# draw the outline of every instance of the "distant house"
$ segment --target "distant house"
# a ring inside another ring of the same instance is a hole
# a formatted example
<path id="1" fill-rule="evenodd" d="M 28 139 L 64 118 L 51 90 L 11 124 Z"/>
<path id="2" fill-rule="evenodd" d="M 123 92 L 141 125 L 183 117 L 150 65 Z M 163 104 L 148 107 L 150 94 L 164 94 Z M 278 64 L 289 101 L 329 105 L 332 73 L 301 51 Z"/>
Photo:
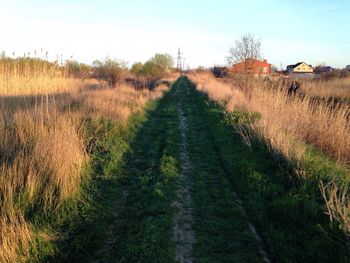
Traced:
<path id="1" fill-rule="evenodd" d="M 248 59 L 246 60 L 241 62 L 233 65 L 229 70 L 231 73 L 244 74 L 252 74 L 255 76 L 259 76 L 266 77 L 270 75 L 271 73 L 271 64 L 267 63 L 267 60 L 265 59 L 262 61 L 254 59 Z"/>
<path id="2" fill-rule="evenodd" d="M 299 62 L 299 63 L 292 65 L 288 65 L 286 70 L 288 74 L 299 73 L 313 73 L 314 70 L 312 66 L 307 64 L 304 62 Z"/>
<path id="3" fill-rule="evenodd" d="M 350 71 L 350 65 L 347 65 L 346 68 L 346 70 Z"/>

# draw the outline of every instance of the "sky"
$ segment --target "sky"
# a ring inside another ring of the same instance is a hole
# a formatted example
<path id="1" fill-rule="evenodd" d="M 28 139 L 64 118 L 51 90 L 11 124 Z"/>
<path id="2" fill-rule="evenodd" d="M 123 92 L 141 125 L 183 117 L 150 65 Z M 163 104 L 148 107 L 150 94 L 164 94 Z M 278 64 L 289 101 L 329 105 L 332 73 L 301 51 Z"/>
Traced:
<path id="1" fill-rule="evenodd" d="M 176 59 L 178 46 L 180 47 L 186 60 L 186 64 L 193 68 L 201 66 L 225 65 L 228 51 L 243 34 L 250 33 L 261 41 L 263 57 L 278 68 L 301 61 L 314 65 L 322 63 L 336 67 L 344 67 L 350 63 L 350 0 L 185 0 L 54 0 L 0 0 L 0 51 L 5 51 L 7 55 L 21 55 L 25 52 L 33 53 L 42 49 L 49 52 L 49 58 L 53 60 L 61 53 L 66 60 L 71 57 L 83 63 L 91 63 L 96 59 L 102 59 L 108 56 L 112 58 L 127 61 L 130 65 L 136 61 L 144 62 L 157 53 L 169 53 Z"/>

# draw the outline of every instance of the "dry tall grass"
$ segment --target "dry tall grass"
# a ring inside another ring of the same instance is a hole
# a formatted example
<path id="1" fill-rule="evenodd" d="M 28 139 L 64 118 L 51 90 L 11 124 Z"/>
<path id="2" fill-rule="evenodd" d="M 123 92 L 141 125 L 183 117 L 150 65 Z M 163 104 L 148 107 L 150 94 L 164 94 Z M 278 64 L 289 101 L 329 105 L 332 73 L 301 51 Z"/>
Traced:
<path id="1" fill-rule="evenodd" d="M 83 87 L 92 80 L 83 80 L 74 78 L 69 76 L 67 68 L 39 59 L 26 58 L 16 59 L 17 60 L 3 58 L 5 59 L 0 59 L 0 96 L 13 96 L 18 95 L 18 96 L 42 94 L 49 94 L 70 91 L 79 87 Z"/>
<path id="2" fill-rule="evenodd" d="M 174 82 L 179 78 L 181 74 L 178 72 L 173 72 L 168 74 L 160 80 L 162 82 L 166 82 L 170 83 Z"/>
<path id="3" fill-rule="evenodd" d="M 294 150 L 291 152 L 291 143 L 300 149 L 300 145 L 294 143 L 294 137 L 306 143 L 311 144 L 334 157 L 338 161 L 349 164 L 350 162 L 350 127 L 347 118 L 349 111 L 349 107 L 345 105 L 335 108 L 325 105 L 314 104 L 308 97 L 302 99 L 298 97 L 287 97 L 284 90 L 272 90 L 255 88 L 253 92 L 254 98 L 246 104 L 246 108 L 251 111 L 256 111 L 262 113 L 263 119 L 256 124 L 255 128 L 258 129 L 258 133 L 268 140 L 271 145 L 282 152 L 288 157 L 292 153 L 297 153 L 301 154 L 300 150 Z M 301 157 L 297 155 L 297 159 Z"/>
<path id="4" fill-rule="evenodd" d="M 327 211 L 331 222 L 334 221 L 338 222 L 345 232 L 350 236 L 350 218 L 349 214 L 350 208 L 349 183 L 344 183 L 340 185 L 333 181 L 326 185 L 321 182 L 320 187 L 323 197 L 326 203 Z"/>
<path id="5" fill-rule="evenodd" d="M 29 248 L 33 246 L 33 241 L 34 237 L 32 228 L 26 221 L 22 213 L 18 211 L 10 210 L 10 208 L 6 208 L 6 213 L 1 213 L 0 224 L 0 262 L 27 262 L 29 259 Z"/>
<path id="6" fill-rule="evenodd" d="M 297 142 L 298 140 L 304 143 L 311 144 L 329 154 L 339 161 L 348 164 L 350 163 L 350 125 L 348 119 L 350 109 L 348 105 L 339 105 L 335 108 L 324 104 L 320 104 L 314 103 L 307 95 L 303 98 L 297 96 L 291 97 L 286 96 L 286 90 L 282 88 L 267 88 L 266 83 L 262 83 L 257 80 L 252 80 L 250 84 L 252 88 L 252 96 L 249 100 L 242 91 L 236 87 L 224 83 L 216 79 L 209 74 L 198 74 L 194 73 L 189 75 L 190 79 L 196 84 L 198 89 L 208 94 L 211 99 L 225 105 L 227 111 L 231 111 L 235 109 L 245 109 L 249 111 L 260 112 L 263 118 L 252 127 L 261 138 L 267 141 L 273 149 L 283 153 L 289 158 L 295 160 L 302 157 L 303 153 L 302 145 Z"/>
<path id="7" fill-rule="evenodd" d="M 126 85 L 122 85 L 117 88 L 119 89 L 106 88 L 89 91 L 84 91 L 77 93 L 71 94 L 74 102 L 81 106 L 81 110 L 84 116 L 97 117 L 113 118 L 125 123 L 126 123 L 131 114 L 141 110 L 150 99 L 156 99 L 162 96 L 163 92 L 168 89 L 165 85 L 161 85 L 152 91 L 148 90 L 138 90 Z"/>
<path id="8" fill-rule="evenodd" d="M 130 115 L 142 109 L 149 100 L 159 98 L 167 87 L 161 86 L 152 91 L 144 90 L 136 91 L 133 87 L 124 85 L 116 89 L 112 89 L 96 82 L 68 78 L 60 68 L 51 67 L 42 62 L 35 64 L 18 64 L 10 65 L 0 64 L 0 218 L 0 262 L 25 262 L 28 258 L 36 236 L 30 221 L 24 217 L 24 212 L 30 209 L 42 214 L 49 213 L 69 199 L 78 197 L 83 175 L 82 170 L 89 157 L 86 151 L 81 126 L 86 118 L 112 118 L 125 125 Z"/>
<path id="9" fill-rule="evenodd" d="M 303 92 L 309 96 L 317 97 L 328 98 L 334 97 L 342 99 L 350 99 L 350 78 L 336 78 L 336 79 L 325 81 L 307 81 L 303 82 L 301 88 L 302 92 Z"/>
<path id="10" fill-rule="evenodd" d="M 29 209 L 33 209 L 38 213 L 47 214 L 67 200 L 79 193 L 83 166 L 87 158 L 83 142 L 77 126 L 68 116 L 38 115 L 34 112 L 17 110 L 14 114 L 4 111 L 0 112 L 0 135 L 2 139 L 0 143 L 0 209 L 1 233 L 8 233 L 0 239 L 0 250 L 3 254 L 0 258 L 9 259 L 3 262 L 20 262 L 19 257 L 27 255 L 32 244 L 34 235 L 31 231 L 30 223 L 25 220 L 22 214 Z M 14 237 L 11 233 L 15 233 Z"/>

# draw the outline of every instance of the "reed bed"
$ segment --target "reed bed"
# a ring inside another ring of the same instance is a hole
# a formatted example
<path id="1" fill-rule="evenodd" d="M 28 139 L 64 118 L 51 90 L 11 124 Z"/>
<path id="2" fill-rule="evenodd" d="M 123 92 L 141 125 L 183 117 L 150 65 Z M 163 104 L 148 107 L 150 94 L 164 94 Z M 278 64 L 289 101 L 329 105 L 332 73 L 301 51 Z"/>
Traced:
<path id="1" fill-rule="evenodd" d="M 83 80 L 74 78 L 69 76 L 67 68 L 62 67 L 55 63 L 51 63 L 44 60 L 30 58 L 8 59 L 4 58 L 0 60 L 0 96 L 22 96 L 44 94 L 49 94 L 70 91 L 79 87 L 83 87 L 91 80 Z"/>

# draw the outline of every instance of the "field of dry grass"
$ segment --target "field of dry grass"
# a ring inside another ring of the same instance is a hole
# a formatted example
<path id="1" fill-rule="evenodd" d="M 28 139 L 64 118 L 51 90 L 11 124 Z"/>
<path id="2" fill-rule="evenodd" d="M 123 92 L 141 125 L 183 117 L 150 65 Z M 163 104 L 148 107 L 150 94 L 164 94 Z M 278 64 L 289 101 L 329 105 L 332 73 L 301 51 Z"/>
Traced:
<path id="1" fill-rule="evenodd" d="M 25 262 L 29 257 L 33 257 L 29 251 L 33 248 L 38 232 L 26 218 L 25 212 L 30 211 L 37 213 L 48 214 L 58 208 L 66 201 L 79 197 L 84 167 L 89 159 L 82 127 L 86 119 L 102 118 L 118 120 L 122 125 L 126 125 L 131 114 L 141 110 L 149 100 L 159 98 L 168 87 L 161 85 L 152 91 L 146 90 L 135 90 L 132 86 L 121 85 L 116 88 L 109 88 L 102 82 L 71 78 L 60 68 L 40 61 L 32 63 L 22 62 L 7 64 L 3 60 L 0 64 L 0 203 L 0 254 L 1 262 Z M 38 233 L 46 238 L 54 238 L 51 233 Z"/>
<path id="2" fill-rule="evenodd" d="M 290 159 L 297 160 L 303 156 L 303 144 L 305 143 L 313 145 L 327 153 L 340 162 L 350 164 L 350 125 L 348 119 L 350 109 L 348 105 L 340 105 L 335 108 L 325 105 L 315 104 L 308 95 L 303 98 L 297 96 L 289 97 L 286 94 L 286 90 L 283 86 L 270 88 L 266 82 L 260 82 L 257 80 L 250 81 L 252 95 L 250 100 L 237 86 L 227 84 L 214 78 L 209 73 L 201 74 L 192 73 L 189 78 L 196 83 L 198 89 L 208 94 L 211 99 L 219 102 L 226 107 L 226 111 L 230 112 L 236 109 L 242 109 L 254 112 L 258 112 L 262 114 L 261 120 L 253 125 L 254 130 L 256 130 L 261 139 L 266 140 L 273 150 L 281 152 Z M 298 139 L 301 143 L 299 143 L 294 139 Z"/>
<path id="3" fill-rule="evenodd" d="M 346 78 L 337 78 L 332 80 L 324 81 L 320 80 L 312 81 L 305 81 L 301 87 L 302 92 L 308 95 L 309 96 L 325 98 L 333 98 L 346 99 L 350 99 L 350 78 L 348 77 Z"/>

